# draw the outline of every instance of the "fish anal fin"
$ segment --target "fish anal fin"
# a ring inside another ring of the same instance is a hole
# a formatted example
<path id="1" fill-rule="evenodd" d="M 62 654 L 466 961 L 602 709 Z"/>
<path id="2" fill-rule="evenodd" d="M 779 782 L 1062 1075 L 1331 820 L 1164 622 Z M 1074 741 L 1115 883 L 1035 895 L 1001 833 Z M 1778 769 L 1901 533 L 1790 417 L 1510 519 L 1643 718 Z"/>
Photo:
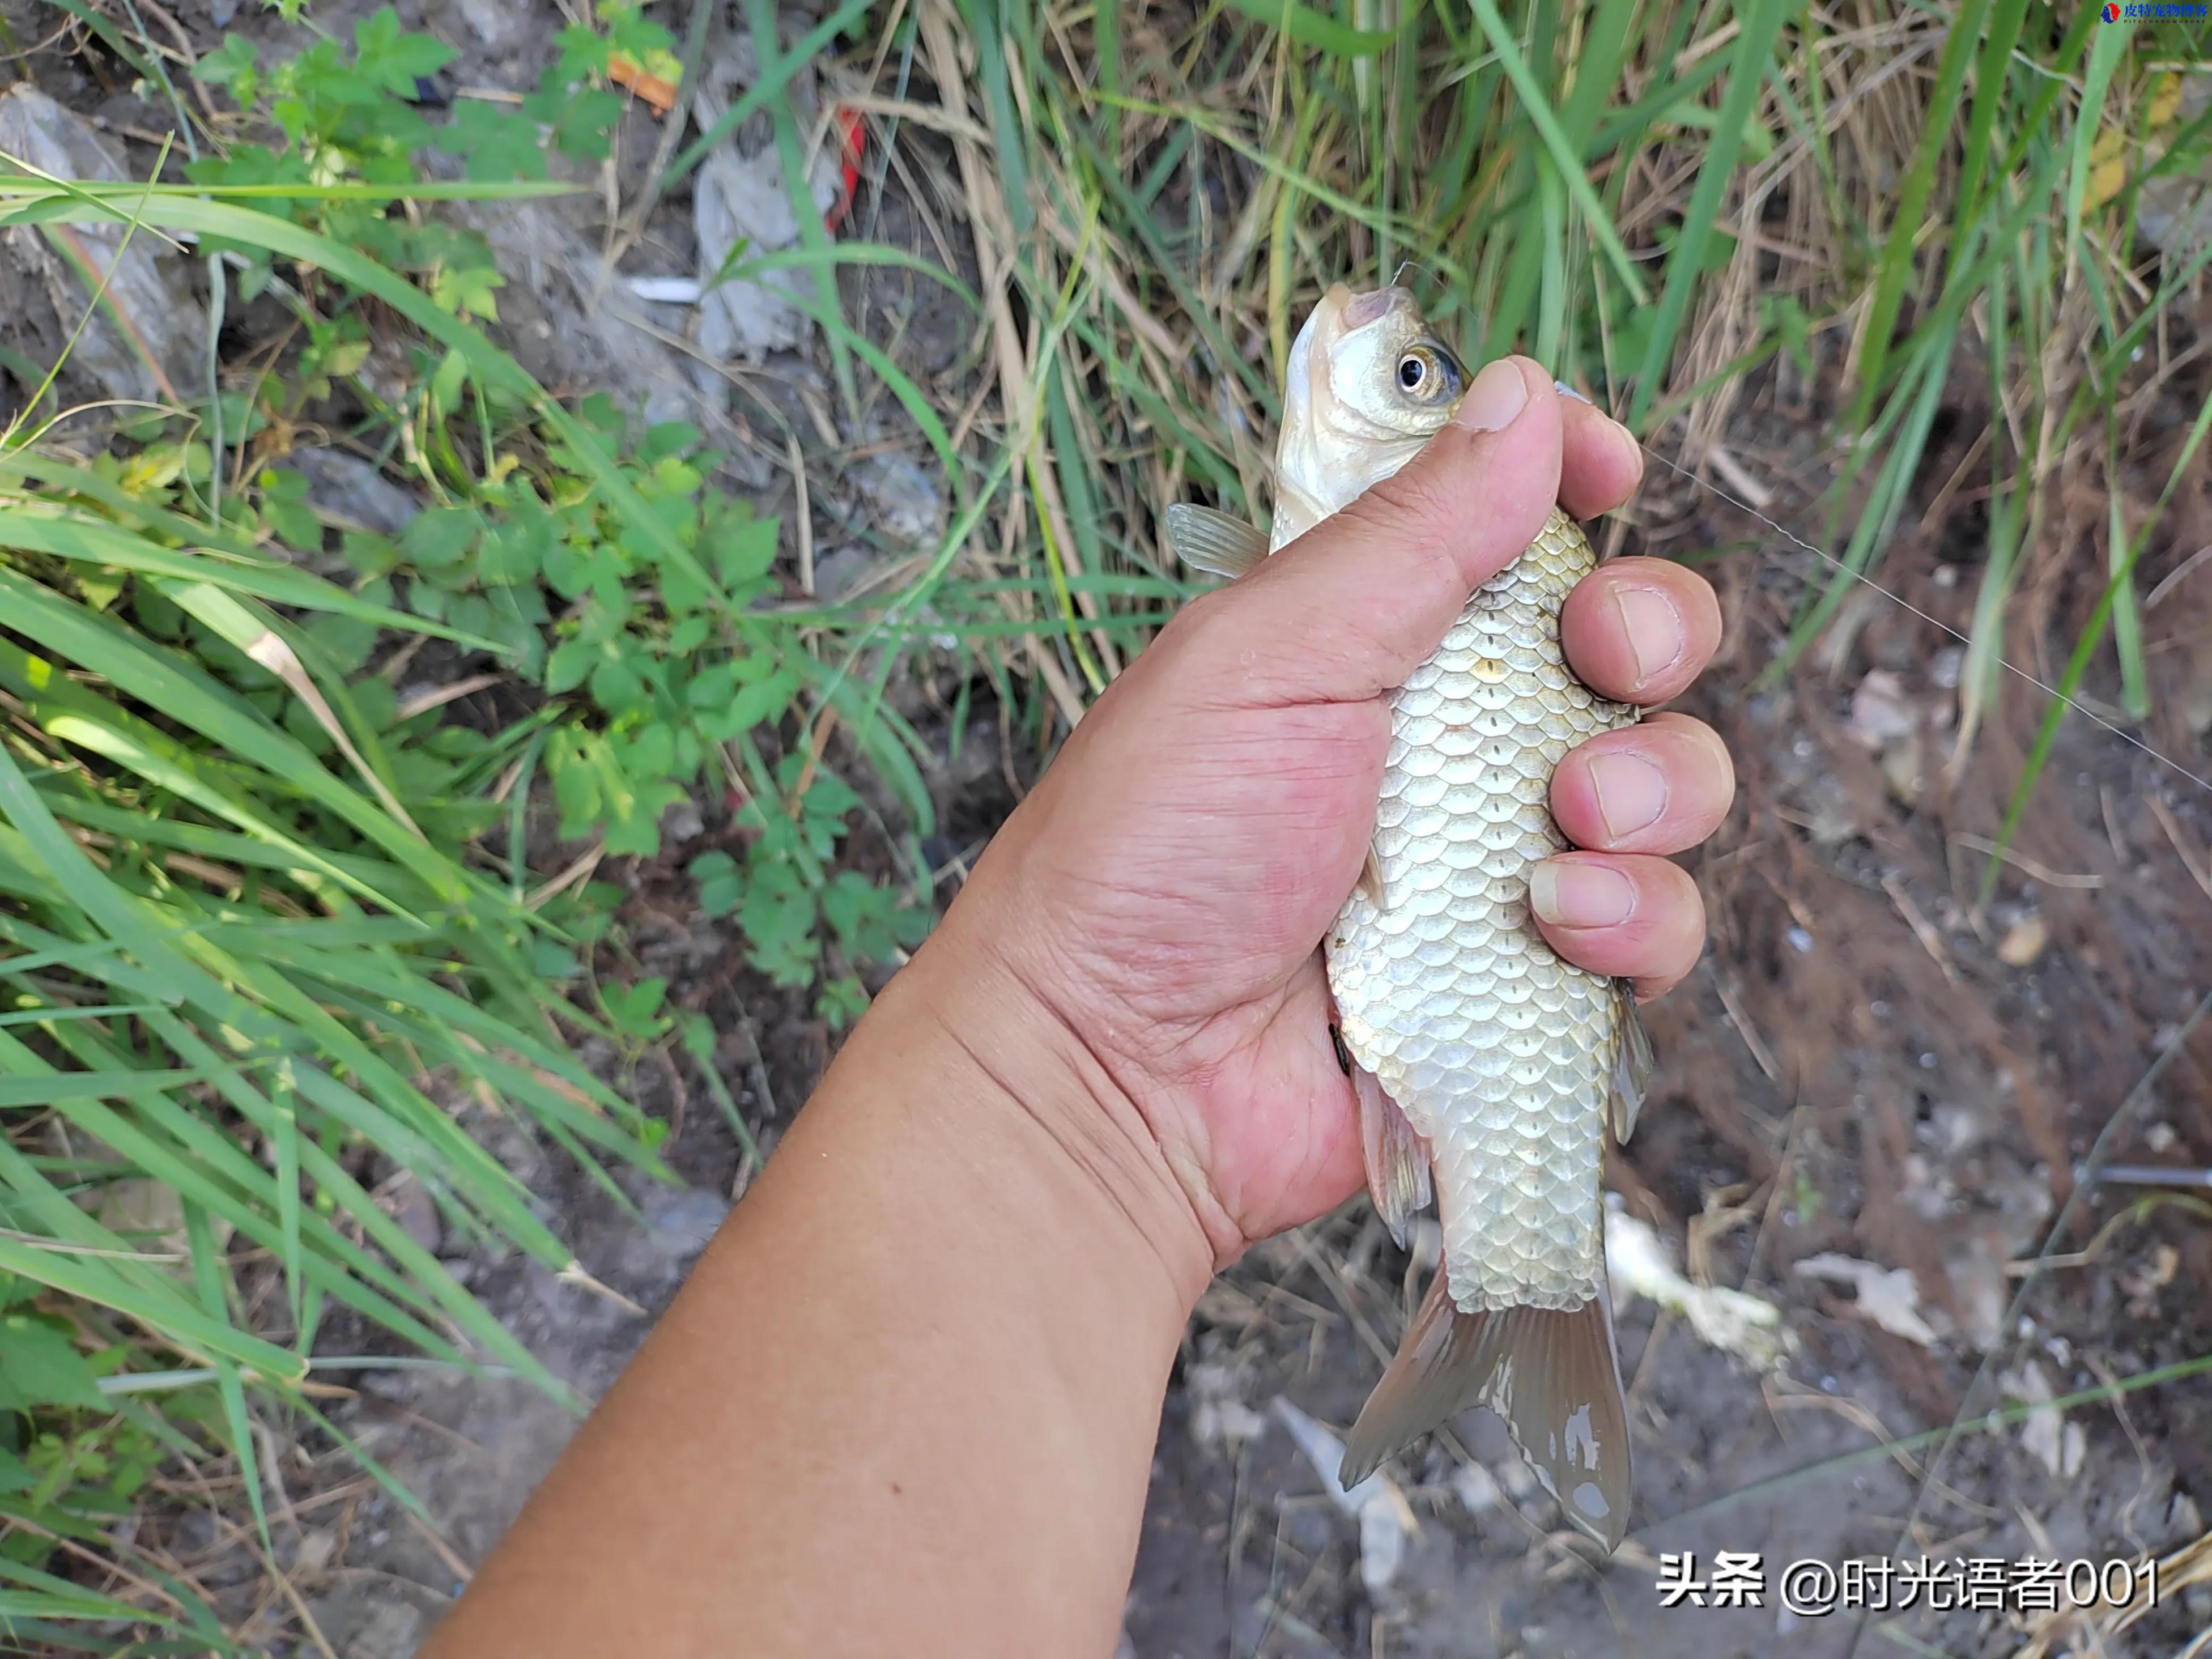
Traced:
<path id="1" fill-rule="evenodd" d="M 1194 569 L 1233 580 L 1266 559 L 1270 547 L 1267 536 L 1252 525 L 1218 510 L 1191 503 L 1177 502 L 1167 507 L 1163 516 L 1164 536 L 1176 556 Z"/>
<path id="2" fill-rule="evenodd" d="M 1626 1534 L 1631 1487 L 1630 1445 L 1609 1310 L 1603 1294 L 1570 1311 L 1519 1307 L 1469 1313 L 1455 1307 L 1440 1269 L 1393 1361 L 1347 1437 L 1340 1479 L 1348 1488 L 1373 1472 L 1383 1460 L 1463 1410 L 1485 1405 L 1503 1419 L 1523 1458 L 1573 1524 L 1610 1553 Z"/>
<path id="3" fill-rule="evenodd" d="M 1616 1141 L 1625 1146 L 1633 1134 L 1656 1066 L 1655 1055 L 1638 1006 L 1632 981 L 1622 979 L 1615 981 L 1619 1013 L 1619 1038 L 1610 1087 L 1609 1114 Z"/>
<path id="4" fill-rule="evenodd" d="M 1369 1190 L 1385 1227 L 1401 1250 L 1409 1247 L 1412 1220 L 1432 1201 L 1432 1186 L 1429 1148 L 1371 1072 L 1354 1062 L 1352 1074 L 1358 1100 L 1362 1142 Z"/>

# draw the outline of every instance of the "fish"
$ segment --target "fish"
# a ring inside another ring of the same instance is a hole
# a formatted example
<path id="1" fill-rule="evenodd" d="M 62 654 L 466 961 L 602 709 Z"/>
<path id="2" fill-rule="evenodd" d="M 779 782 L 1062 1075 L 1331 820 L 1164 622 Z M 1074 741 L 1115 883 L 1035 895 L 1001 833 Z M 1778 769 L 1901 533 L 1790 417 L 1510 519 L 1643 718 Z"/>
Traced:
<path id="1" fill-rule="evenodd" d="M 1547 805 L 1553 771 L 1571 747 L 1638 719 L 1638 709 L 1601 698 L 1573 678 L 1559 642 L 1562 602 L 1597 560 L 1586 533 L 1556 507 L 1529 548 L 1475 592 L 1436 652 L 1389 695 L 1390 736 L 1369 859 L 1322 944 L 1336 1019 L 1331 1036 L 1356 1090 L 1370 1194 L 1384 1224 L 1403 1249 L 1415 1218 L 1434 1202 L 1443 1239 L 1442 1260 L 1398 1351 L 1347 1437 L 1340 1480 L 1348 1487 L 1462 1410 L 1492 1408 L 1571 1522 L 1609 1554 L 1626 1535 L 1632 1487 L 1630 1441 L 1607 1281 L 1601 1184 L 1607 1127 L 1624 1143 L 1632 1132 L 1654 1064 L 1629 982 L 1577 968 L 1554 953 L 1531 923 L 1527 888 L 1531 867 L 1566 846 Z M 1468 374 L 1402 286 L 1356 293 L 1340 283 L 1325 294 L 1301 329 L 1287 361 L 1271 533 L 1213 509 L 1177 502 L 1163 514 L 1167 542 L 1187 565 L 1233 579 L 1406 465 L 1450 420 L 1468 387 Z"/>

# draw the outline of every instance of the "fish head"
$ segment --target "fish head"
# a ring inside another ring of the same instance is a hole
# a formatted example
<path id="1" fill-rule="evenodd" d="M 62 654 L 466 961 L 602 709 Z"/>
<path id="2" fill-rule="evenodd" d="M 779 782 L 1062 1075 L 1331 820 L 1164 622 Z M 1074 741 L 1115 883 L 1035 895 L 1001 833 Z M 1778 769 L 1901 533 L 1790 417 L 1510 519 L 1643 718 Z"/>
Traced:
<path id="1" fill-rule="evenodd" d="M 1412 292 L 1398 285 L 1356 294 L 1340 283 L 1326 294 L 1309 323 L 1316 357 L 1325 364 L 1326 386 L 1335 408 L 1329 412 L 1340 425 L 1381 441 L 1396 438 L 1425 441 L 1447 424 L 1466 389 L 1466 373 L 1426 321 Z"/>
<path id="2" fill-rule="evenodd" d="M 1277 464 L 1278 499 L 1273 543 L 1278 548 L 1401 468 L 1451 417 L 1464 393 L 1468 377 L 1457 359 L 1428 324 L 1411 291 L 1398 285 L 1358 293 L 1340 283 L 1324 295 L 1303 327 L 1289 356 Z"/>

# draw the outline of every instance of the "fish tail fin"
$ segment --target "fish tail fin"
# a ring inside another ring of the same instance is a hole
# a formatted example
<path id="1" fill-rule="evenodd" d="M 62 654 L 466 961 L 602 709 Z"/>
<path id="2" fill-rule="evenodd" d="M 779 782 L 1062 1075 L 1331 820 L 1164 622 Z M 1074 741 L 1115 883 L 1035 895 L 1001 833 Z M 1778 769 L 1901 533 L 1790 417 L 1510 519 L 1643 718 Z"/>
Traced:
<path id="1" fill-rule="evenodd" d="M 1460 1412 L 1480 1404 L 1498 1412 L 1529 1466 L 1576 1526 L 1611 1552 L 1626 1534 L 1631 1484 L 1629 1439 L 1608 1299 L 1603 1292 L 1576 1310 L 1562 1311 L 1522 1307 L 1468 1313 L 1454 1306 L 1440 1267 L 1397 1353 L 1347 1437 L 1340 1480 L 1348 1489 L 1373 1472 L 1387 1457 Z"/>

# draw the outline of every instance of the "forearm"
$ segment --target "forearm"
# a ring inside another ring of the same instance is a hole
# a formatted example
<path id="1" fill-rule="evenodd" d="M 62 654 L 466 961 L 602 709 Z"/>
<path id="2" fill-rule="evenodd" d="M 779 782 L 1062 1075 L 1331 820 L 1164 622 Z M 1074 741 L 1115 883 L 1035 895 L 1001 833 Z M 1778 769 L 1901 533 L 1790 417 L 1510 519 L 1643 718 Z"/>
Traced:
<path id="1" fill-rule="evenodd" d="M 672 1309 L 427 1650 L 429 1659 L 501 1655 L 941 1652 L 1110 1652 L 1137 1537 L 1162 1391 L 1184 1318 L 1211 1263 L 1134 1115 L 1086 1058 L 947 943 L 933 945 L 887 991 L 714 1243 Z"/>

